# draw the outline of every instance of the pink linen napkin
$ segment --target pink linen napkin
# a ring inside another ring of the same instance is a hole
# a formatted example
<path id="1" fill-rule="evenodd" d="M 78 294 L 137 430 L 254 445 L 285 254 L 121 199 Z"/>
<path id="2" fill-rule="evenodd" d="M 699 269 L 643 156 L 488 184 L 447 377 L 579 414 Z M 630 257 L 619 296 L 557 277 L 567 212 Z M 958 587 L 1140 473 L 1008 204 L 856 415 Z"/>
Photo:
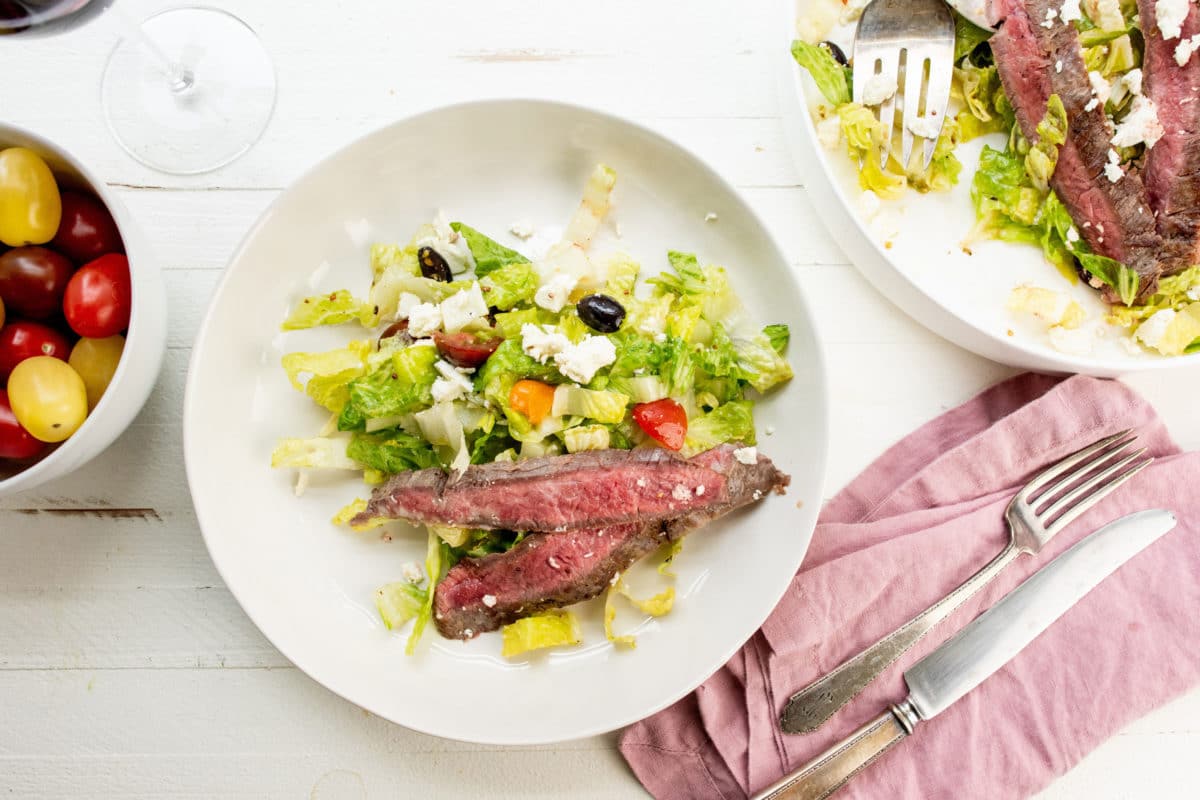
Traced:
<path id="1" fill-rule="evenodd" d="M 1053 557 L 1106 522 L 1133 511 L 1162 506 L 1177 513 L 1180 525 L 1106 580 L 998 673 L 854 778 L 839 798 L 1022 798 L 1039 791 L 1123 726 L 1200 682 L 1200 454 L 1181 454 L 1150 406 L 1122 383 L 1079 377 L 1063 380 L 1027 374 L 1002 383 L 926 425 L 889 450 L 825 506 L 806 559 L 784 598 L 763 626 L 730 662 L 685 699 L 624 731 L 620 749 L 643 785 L 657 798 L 743 798 L 803 763 L 906 695 L 902 672 Z M 1001 515 L 1014 491 L 1041 468 L 1098 438 L 1132 426 L 1158 461 L 1058 535 L 1039 556 L 1019 559 L 814 734 L 793 736 L 780 733 L 776 720 L 788 696 L 939 599 L 1000 551 L 1008 537 Z"/>

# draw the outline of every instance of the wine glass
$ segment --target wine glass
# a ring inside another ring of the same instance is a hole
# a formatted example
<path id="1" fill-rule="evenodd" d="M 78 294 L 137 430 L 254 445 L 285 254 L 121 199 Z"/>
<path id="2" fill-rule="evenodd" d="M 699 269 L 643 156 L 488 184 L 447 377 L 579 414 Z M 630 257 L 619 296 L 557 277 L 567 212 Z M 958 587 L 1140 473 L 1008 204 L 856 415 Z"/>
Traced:
<path id="1" fill-rule="evenodd" d="M 206 6 L 175 7 L 160 11 L 138 23 L 114 0 L 0 0 L 0 34 L 45 35 L 85 23 L 107 7 L 124 35 L 108 58 L 101 84 L 101 101 L 106 122 L 114 138 L 130 156 L 156 170 L 176 174 L 197 174 L 223 167 L 249 150 L 260 138 L 272 116 L 276 97 L 276 78 L 273 63 L 252 28 L 228 11 Z"/>

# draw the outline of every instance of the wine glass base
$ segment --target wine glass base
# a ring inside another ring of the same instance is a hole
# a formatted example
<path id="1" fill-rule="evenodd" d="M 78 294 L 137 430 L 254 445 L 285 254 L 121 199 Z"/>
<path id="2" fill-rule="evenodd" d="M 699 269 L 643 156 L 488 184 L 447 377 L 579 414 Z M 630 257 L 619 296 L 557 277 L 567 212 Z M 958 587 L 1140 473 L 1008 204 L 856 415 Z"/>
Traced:
<path id="1" fill-rule="evenodd" d="M 249 150 L 260 138 L 272 116 L 276 95 L 276 78 L 273 63 L 254 31 L 238 18 L 222 10 L 203 6 L 168 9 L 146 19 L 141 25 L 142 37 L 121 39 L 110 56 L 102 80 L 102 104 L 107 123 L 115 139 L 133 158 L 159 171 L 175 174 L 199 174 L 227 165 Z"/>

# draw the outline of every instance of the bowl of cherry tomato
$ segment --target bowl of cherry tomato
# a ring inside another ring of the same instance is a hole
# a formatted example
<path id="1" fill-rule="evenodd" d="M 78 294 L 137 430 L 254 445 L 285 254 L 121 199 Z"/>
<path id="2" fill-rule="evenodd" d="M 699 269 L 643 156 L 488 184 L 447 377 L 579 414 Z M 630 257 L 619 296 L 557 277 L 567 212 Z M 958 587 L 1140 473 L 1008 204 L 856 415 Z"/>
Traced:
<path id="1" fill-rule="evenodd" d="M 68 474 L 102 452 L 127 428 L 146 401 L 158 375 L 165 345 L 166 316 L 164 291 L 159 271 L 121 203 L 105 185 L 65 150 L 30 132 L 0 122 L 0 498 Z"/>

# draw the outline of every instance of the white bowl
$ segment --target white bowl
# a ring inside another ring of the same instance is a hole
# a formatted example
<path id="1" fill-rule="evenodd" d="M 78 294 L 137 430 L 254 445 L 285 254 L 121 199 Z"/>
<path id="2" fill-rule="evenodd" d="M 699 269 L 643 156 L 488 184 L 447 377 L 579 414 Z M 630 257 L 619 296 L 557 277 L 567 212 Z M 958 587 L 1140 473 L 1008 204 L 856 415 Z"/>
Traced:
<path id="1" fill-rule="evenodd" d="M 78 431 L 46 457 L 26 469 L 0 481 L 0 497 L 27 490 L 74 471 L 104 451 L 129 425 L 142 408 L 157 379 L 165 349 L 167 311 L 165 292 L 159 268 L 141 233 L 116 195 L 79 160 L 59 146 L 27 130 L 0 122 L 0 149 L 15 146 L 26 147 L 36 152 L 48 163 L 61 187 L 79 189 L 96 195 L 112 214 L 123 240 L 129 261 L 132 285 L 132 312 L 124 350 L 119 366 L 103 398 Z"/>
<path id="2" fill-rule="evenodd" d="M 951 193 L 907 194 L 901 200 L 886 204 L 884 213 L 873 222 L 865 218 L 860 206 L 857 168 L 841 145 L 835 151 L 820 145 L 810 111 L 824 101 L 807 74 L 790 56 L 790 43 L 795 37 L 797 14 L 806 8 L 805 0 L 779 0 L 778 26 L 770 38 L 788 142 L 817 215 L 853 263 L 873 286 L 913 319 L 953 343 L 997 362 L 1026 369 L 1055 373 L 1079 373 L 1102 377 L 1200 365 L 1200 354 L 1166 357 L 1127 348 L 1125 331 L 1102 322 L 1108 310 L 1096 291 L 1079 282 L 1071 286 L 1043 257 L 1039 247 L 995 241 L 973 244 L 967 254 L 961 242 L 976 221 L 969 190 L 983 144 L 1002 148 L 1004 136 L 997 134 L 960 145 L 957 154 L 964 167 Z M 1005 306 L 1013 287 L 1026 283 L 1052 289 L 1078 302 L 1088 313 L 1088 330 L 1096 334 L 1088 353 L 1067 353 L 1054 347 L 1043 323 L 1012 315 Z M 853 25 L 842 25 L 829 36 L 852 53 Z"/>
<path id="3" fill-rule="evenodd" d="M 696 157 L 656 133 L 609 115 L 565 104 L 535 101 L 490 101 L 453 106 L 413 116 L 363 137 L 320 163 L 284 192 L 255 225 L 234 256 L 212 301 L 194 349 L 185 399 L 184 430 L 186 467 L 199 522 L 216 567 L 248 615 L 287 658 L 329 689 L 387 719 L 436 735 L 472 741 L 514 744 L 566 740 L 618 728 L 670 704 L 711 674 L 758 628 L 789 584 L 806 550 L 822 498 L 827 412 L 822 360 L 811 318 L 787 261 L 766 228 L 735 190 Z M 583 624 L 584 646 L 511 662 L 501 658 L 498 634 L 465 643 L 442 640 L 431 628 L 416 657 L 404 656 L 405 636 L 386 631 L 372 605 L 375 588 L 400 576 L 402 563 L 424 559 L 424 534 L 409 530 L 384 543 L 378 533 L 355 535 L 331 526 L 330 517 L 365 488 L 358 478 L 315 480 L 301 499 L 292 495 L 293 474 L 270 470 L 270 452 L 280 437 L 315 435 L 326 416 L 292 389 L 278 362 L 283 352 L 337 346 L 354 337 L 354 330 L 331 329 L 279 334 L 289 306 L 305 295 L 346 287 L 362 294 L 371 280 L 366 256 L 371 241 L 403 242 L 440 208 L 519 250 L 525 245 L 506 233 L 514 220 L 527 219 L 540 229 L 563 225 L 577 204 L 586 178 L 596 162 L 610 163 L 618 173 L 614 212 L 622 239 L 610 224 L 594 249 L 602 253 L 620 245 L 655 273 L 665 266 L 668 248 L 696 250 L 702 259 L 727 265 L 734 286 L 760 322 L 788 321 L 796 379 L 759 406 L 760 445 L 793 479 L 790 491 L 693 534 L 676 560 L 678 600 L 670 616 L 641 623 L 637 650 L 616 652 L 603 636 L 599 603 L 576 607 Z"/>

